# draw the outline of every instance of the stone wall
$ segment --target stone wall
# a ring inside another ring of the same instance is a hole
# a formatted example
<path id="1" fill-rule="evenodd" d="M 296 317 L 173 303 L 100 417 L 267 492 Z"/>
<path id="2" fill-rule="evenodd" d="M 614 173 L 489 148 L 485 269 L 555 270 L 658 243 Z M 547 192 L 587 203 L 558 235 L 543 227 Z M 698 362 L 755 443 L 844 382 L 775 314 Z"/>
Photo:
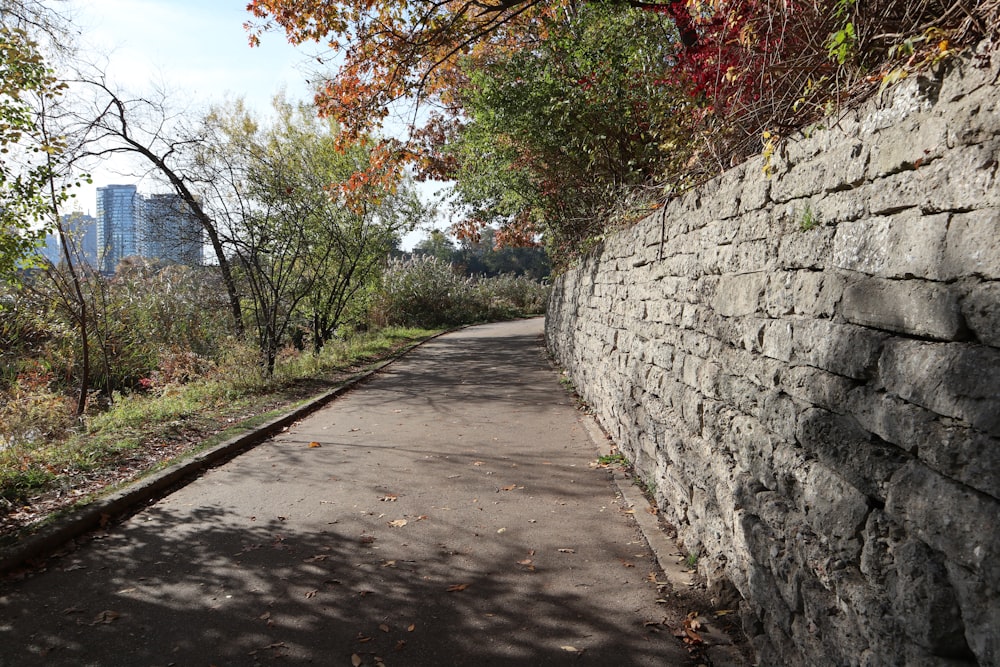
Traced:
<path id="1" fill-rule="evenodd" d="M 639 224 L 614 236 L 555 283 L 547 323 L 548 346 L 656 498 L 711 585 L 726 583 L 738 592 L 743 620 L 762 665 L 1000 665 L 1000 189 L 1000 57 L 993 55 L 951 63 L 948 72 L 907 80 L 868 105 L 786 143 L 772 159 L 767 179 L 762 158 L 733 169 Z"/>

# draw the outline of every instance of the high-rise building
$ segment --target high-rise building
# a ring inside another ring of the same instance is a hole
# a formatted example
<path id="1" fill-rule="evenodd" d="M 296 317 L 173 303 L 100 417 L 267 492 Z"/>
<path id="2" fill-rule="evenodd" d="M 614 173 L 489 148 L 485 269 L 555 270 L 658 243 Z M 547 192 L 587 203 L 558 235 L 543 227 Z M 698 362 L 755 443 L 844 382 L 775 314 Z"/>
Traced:
<path id="1" fill-rule="evenodd" d="M 97 257 L 99 270 L 106 273 L 112 273 L 123 258 L 138 254 L 138 232 L 141 201 L 138 197 L 135 185 L 110 185 L 97 188 Z"/>
<path id="2" fill-rule="evenodd" d="M 178 194 L 153 194 L 143 198 L 143 210 L 138 243 L 138 254 L 144 257 L 164 260 L 194 266 L 200 265 L 202 261 L 202 227 L 185 201 Z"/>

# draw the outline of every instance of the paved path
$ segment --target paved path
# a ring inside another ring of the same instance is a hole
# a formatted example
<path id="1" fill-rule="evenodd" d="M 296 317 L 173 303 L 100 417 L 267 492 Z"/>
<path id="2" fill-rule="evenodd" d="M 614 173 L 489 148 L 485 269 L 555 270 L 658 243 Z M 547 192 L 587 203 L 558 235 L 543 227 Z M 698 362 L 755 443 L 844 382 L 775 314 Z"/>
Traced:
<path id="1" fill-rule="evenodd" d="M 457 665 L 688 665 L 687 656 L 665 626 L 644 625 L 664 618 L 655 586 L 646 579 L 655 568 L 653 555 L 619 502 L 607 471 L 589 467 L 597 452 L 576 409 L 543 355 L 541 319 L 471 328 L 433 340 L 274 439 L 210 472 L 25 581 L 0 584 L 0 665 L 234 665 L 279 664 L 422 666 Z"/>

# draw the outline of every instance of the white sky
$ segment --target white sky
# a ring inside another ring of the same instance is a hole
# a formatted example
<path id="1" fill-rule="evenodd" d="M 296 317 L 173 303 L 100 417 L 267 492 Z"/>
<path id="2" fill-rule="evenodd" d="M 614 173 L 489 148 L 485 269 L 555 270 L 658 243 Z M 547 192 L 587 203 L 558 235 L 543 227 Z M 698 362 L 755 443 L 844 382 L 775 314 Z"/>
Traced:
<path id="1" fill-rule="evenodd" d="M 96 62 L 104 62 L 109 80 L 126 93 L 141 94 L 159 86 L 178 94 L 178 109 L 187 109 L 195 113 L 228 98 L 242 96 L 250 107 L 265 113 L 270 108 L 272 96 L 284 89 L 289 100 L 308 100 L 312 95 L 307 79 L 313 54 L 322 49 L 316 44 L 292 47 L 280 31 L 263 35 L 260 47 L 250 48 L 243 24 L 252 17 L 246 10 L 247 0 L 66 0 L 52 5 L 61 9 L 67 7 L 77 30 L 81 54 Z M 160 189 L 126 173 L 129 167 L 110 164 L 92 169 L 93 185 L 79 190 L 75 206 L 92 215 L 96 208 L 95 187 L 115 183 L 137 183 L 141 193 Z M 404 239 L 404 247 L 412 247 L 425 233 L 417 232 Z M 420 190 L 429 196 L 438 186 L 426 186 Z"/>
<path id="2" fill-rule="evenodd" d="M 243 96 L 251 107 L 263 111 L 269 108 L 272 96 L 284 88 L 289 98 L 306 100 L 312 95 L 301 67 L 308 57 L 306 51 L 293 48 L 280 33 L 267 34 L 260 47 L 250 49 L 242 23 L 251 17 L 245 10 L 245 0 L 69 0 L 66 4 L 52 4 L 61 10 L 68 6 L 72 22 L 79 33 L 80 56 L 106 69 L 107 79 L 126 95 L 145 94 L 157 87 L 176 93 L 176 109 L 196 113 L 228 98 Z M 139 177 L 129 175 L 130 167 L 120 161 L 92 169 L 93 185 L 79 193 L 77 199 L 82 211 L 93 213 L 96 187 L 113 183 L 136 183 Z M 144 183 L 138 183 L 140 191 L 152 189 Z"/>

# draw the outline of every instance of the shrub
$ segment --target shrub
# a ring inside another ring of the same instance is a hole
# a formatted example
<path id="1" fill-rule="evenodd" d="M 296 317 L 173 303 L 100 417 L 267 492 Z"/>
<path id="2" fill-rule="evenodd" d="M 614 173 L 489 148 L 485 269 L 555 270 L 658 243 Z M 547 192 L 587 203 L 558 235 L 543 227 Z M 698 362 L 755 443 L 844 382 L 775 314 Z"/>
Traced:
<path id="1" fill-rule="evenodd" d="M 376 299 L 375 313 L 371 317 L 376 323 L 426 327 L 451 326 L 482 321 L 492 321 L 542 313 L 547 299 L 547 287 L 528 278 L 505 275 L 489 278 L 468 278 L 458 275 L 450 264 L 431 256 L 424 256 L 406 260 L 392 260 L 384 275 L 381 290 Z"/>

